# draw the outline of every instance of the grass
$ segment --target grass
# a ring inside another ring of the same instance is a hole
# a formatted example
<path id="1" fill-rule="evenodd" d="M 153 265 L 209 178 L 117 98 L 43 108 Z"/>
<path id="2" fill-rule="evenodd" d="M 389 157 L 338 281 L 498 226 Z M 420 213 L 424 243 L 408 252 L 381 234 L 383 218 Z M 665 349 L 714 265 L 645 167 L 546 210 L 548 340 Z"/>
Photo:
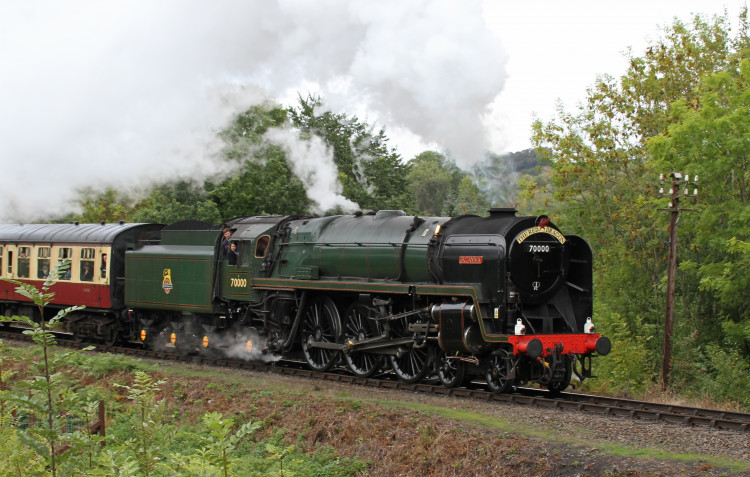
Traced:
<path id="1" fill-rule="evenodd" d="M 381 404 L 401 408 L 411 409 L 423 413 L 472 424 L 491 427 L 498 430 L 552 442 L 563 442 L 571 445 L 597 448 L 597 452 L 626 457 L 662 460 L 672 460 L 696 463 L 703 463 L 718 467 L 727 467 L 736 472 L 745 472 L 750 471 L 750 463 L 736 460 L 727 457 L 685 453 L 673 453 L 654 448 L 636 448 L 632 446 L 604 442 L 596 440 L 581 439 L 580 435 L 590 434 L 589 429 L 580 429 L 576 438 L 572 438 L 564 433 L 560 433 L 553 430 L 544 430 L 528 427 L 515 421 L 510 421 L 504 418 L 489 416 L 471 411 L 453 409 L 422 404 L 393 401 L 377 401 Z"/>
<path id="2" fill-rule="evenodd" d="M 263 420 L 267 429 L 284 430 L 278 434 L 266 432 L 263 442 L 273 445 L 276 452 L 287 452 L 284 446 L 295 445 L 288 453 L 289 462 L 304 461 L 311 451 L 304 451 L 304 446 L 315 448 L 314 456 L 321 452 L 319 464 L 295 467 L 296 475 L 307 475 L 310 469 L 328 475 L 353 475 L 331 471 L 337 461 L 355 474 L 368 461 L 379 458 L 367 454 L 351 461 L 342 460 L 330 446 L 316 444 L 336 441 L 338 433 L 346 436 L 350 445 L 345 452 L 356 452 L 382 437 L 368 433 L 389 416 L 387 409 L 398 409 L 412 411 L 418 414 L 399 414 L 398 430 L 385 432 L 406 433 L 408 428 L 414 433 L 401 436 L 423 444 L 425 448 L 441 444 L 451 429 L 467 429 L 477 436 L 493 436 L 486 441 L 507 444 L 503 459 L 507 465 L 518 465 L 530 446 L 517 437 L 546 443 L 554 448 L 562 444 L 593 450 L 578 454 L 567 465 L 584 465 L 587 455 L 618 456 L 634 459 L 667 460 L 726 468 L 734 472 L 750 472 L 750 463 L 721 456 L 671 453 L 660 449 L 644 449 L 597 440 L 590 429 L 577 429 L 574 438 L 558 430 L 535 427 L 523 422 L 521 410 L 517 416 L 487 415 L 470 410 L 391 400 L 387 401 L 368 396 L 366 388 L 354 388 L 350 391 L 302 379 L 295 381 L 248 377 L 246 373 L 218 373 L 214 370 L 184 363 L 165 363 L 107 354 L 99 355 L 91 354 L 81 359 L 78 365 L 95 376 L 105 376 L 110 373 L 123 377 L 122 371 L 156 371 L 170 378 L 169 396 L 174 406 L 174 419 L 184 425 L 193 425 L 198 413 L 210 408 L 236 417 L 236 423 Z M 123 404 L 116 401 L 115 394 L 108 394 L 109 407 L 117 414 Z M 270 454 L 265 448 L 253 448 L 253 457 L 261 460 Z M 476 445 L 474 450 L 480 455 L 488 450 Z M 453 465 L 464 468 L 469 464 L 456 461 Z M 6 347 L 9 356 L 17 350 Z M 201 409 L 188 410 L 188 406 Z M 282 440 L 288 431 L 287 441 Z"/>

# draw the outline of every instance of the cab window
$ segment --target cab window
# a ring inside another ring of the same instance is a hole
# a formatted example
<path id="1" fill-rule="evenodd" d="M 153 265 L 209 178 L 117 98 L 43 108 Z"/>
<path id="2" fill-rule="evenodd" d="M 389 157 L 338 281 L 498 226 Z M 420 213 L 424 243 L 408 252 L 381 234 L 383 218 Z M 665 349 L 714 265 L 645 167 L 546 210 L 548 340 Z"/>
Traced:
<path id="1" fill-rule="evenodd" d="M 49 276 L 50 270 L 50 247 L 39 247 L 37 250 L 37 278 L 41 279 L 45 279 Z"/>
<path id="2" fill-rule="evenodd" d="M 95 248 L 84 248 L 81 250 L 80 271 L 80 277 L 81 281 L 86 281 L 91 282 L 94 278 L 94 270 Z"/>
<path id="3" fill-rule="evenodd" d="M 65 259 L 72 260 L 73 256 L 72 248 L 65 247 L 58 249 L 58 265 L 60 265 Z M 71 280 L 71 269 L 69 268 L 58 278 L 61 280 Z"/>
<path id="4" fill-rule="evenodd" d="M 30 264 L 30 247 L 18 247 L 18 278 L 29 278 Z"/>
<path id="5" fill-rule="evenodd" d="M 265 256 L 270 240 L 270 235 L 263 235 L 257 239 L 255 249 L 255 258 L 262 258 Z"/>

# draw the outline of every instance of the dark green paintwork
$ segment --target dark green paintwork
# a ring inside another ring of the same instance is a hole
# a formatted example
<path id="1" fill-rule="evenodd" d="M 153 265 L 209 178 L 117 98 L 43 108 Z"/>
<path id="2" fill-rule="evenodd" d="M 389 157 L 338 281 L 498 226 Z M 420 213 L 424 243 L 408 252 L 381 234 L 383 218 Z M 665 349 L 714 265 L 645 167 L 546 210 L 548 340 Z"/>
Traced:
<path id="1" fill-rule="evenodd" d="M 212 310 L 212 294 L 214 271 L 214 246 L 160 245 L 156 246 L 146 246 L 136 251 L 126 252 L 126 306 L 157 309 L 178 309 L 184 311 L 207 312 Z M 165 282 L 168 274 L 171 281 L 171 290 Z"/>
<path id="2" fill-rule="evenodd" d="M 251 295 L 252 278 L 248 267 L 244 267 L 229 265 L 225 260 L 220 264 L 221 287 L 224 292 L 223 296 L 228 299 L 246 301 L 250 299 Z"/>
<path id="3" fill-rule="evenodd" d="M 426 257 L 429 242 L 433 237 L 437 225 L 445 222 L 447 218 L 430 218 L 426 221 L 415 223 L 415 217 L 385 213 L 373 215 L 324 217 L 320 219 L 291 221 L 289 239 L 284 245 L 284 259 L 274 270 L 272 277 L 316 279 L 309 272 L 317 267 L 317 276 L 321 279 L 333 277 L 339 278 L 354 277 L 370 280 L 428 282 L 432 280 L 428 270 Z"/>
<path id="4" fill-rule="evenodd" d="M 166 230 L 163 230 L 161 234 L 162 236 L 161 244 L 166 246 L 169 245 L 206 246 L 212 246 L 217 243 L 221 235 L 220 231 L 213 230 L 203 231 Z"/>

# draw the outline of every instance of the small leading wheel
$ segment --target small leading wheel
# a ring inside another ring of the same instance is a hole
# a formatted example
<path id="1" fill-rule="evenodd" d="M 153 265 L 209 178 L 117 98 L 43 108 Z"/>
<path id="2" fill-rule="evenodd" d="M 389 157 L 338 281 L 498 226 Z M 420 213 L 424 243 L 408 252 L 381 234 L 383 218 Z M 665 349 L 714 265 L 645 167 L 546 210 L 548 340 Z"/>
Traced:
<path id="1" fill-rule="evenodd" d="M 562 356 L 561 360 L 557 364 L 552 372 L 552 378 L 547 387 L 552 394 L 558 394 L 566 389 L 570 384 L 572 373 L 572 368 L 570 358 L 567 356 Z"/>
<path id="2" fill-rule="evenodd" d="M 508 392 L 512 389 L 514 382 L 512 375 L 513 364 L 512 361 L 512 354 L 506 350 L 500 350 L 491 356 L 486 375 L 486 379 L 489 389 L 496 393 L 504 393 Z"/>
<path id="3" fill-rule="evenodd" d="M 308 304 L 303 313 L 301 330 L 302 348 L 306 361 L 311 368 L 318 371 L 325 371 L 329 369 L 338 361 L 339 350 L 317 346 L 313 343 L 338 343 L 340 334 L 340 318 L 338 310 L 335 304 L 329 297 L 316 297 Z"/>
<path id="4" fill-rule="evenodd" d="M 426 376 L 432 364 L 430 357 L 431 347 L 425 342 L 404 345 L 398 354 L 389 356 L 391 367 L 401 381 L 410 384 L 418 382 Z M 408 322 L 406 318 L 393 321 L 391 325 L 392 337 L 397 338 L 409 337 L 411 334 L 408 330 Z"/>
<path id="5" fill-rule="evenodd" d="M 349 342 L 356 343 L 363 340 L 379 336 L 381 332 L 377 322 L 369 318 L 371 309 L 359 303 L 354 303 L 347 311 L 343 320 L 343 343 Z M 359 377 L 369 377 L 376 373 L 382 366 L 383 359 L 382 355 L 371 353 L 364 351 L 352 351 L 344 355 L 346 361 L 349 368 L 353 374 Z"/>
<path id="6" fill-rule="evenodd" d="M 465 375 L 465 363 L 456 358 L 448 357 L 446 353 L 442 351 L 440 351 L 437 363 L 437 367 L 438 377 L 441 383 L 446 387 L 451 388 L 460 386 L 464 383 Z"/>

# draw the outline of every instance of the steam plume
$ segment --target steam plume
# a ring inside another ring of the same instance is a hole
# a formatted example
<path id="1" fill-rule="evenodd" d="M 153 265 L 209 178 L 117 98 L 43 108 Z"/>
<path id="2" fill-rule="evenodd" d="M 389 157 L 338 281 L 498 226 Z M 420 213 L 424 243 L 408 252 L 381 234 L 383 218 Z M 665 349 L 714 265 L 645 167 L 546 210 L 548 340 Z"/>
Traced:
<path id="1" fill-rule="evenodd" d="M 0 56 L 4 62 L 0 81 L 0 161 L 0 169 L 5 180 L 0 191 L 0 221 L 28 221 L 69 210 L 76 187 L 112 185 L 127 187 L 154 180 L 187 176 L 205 177 L 226 167 L 216 159 L 216 133 L 238 113 L 265 100 L 296 97 L 297 91 L 319 91 L 333 110 L 347 112 L 364 110 L 369 118 L 386 126 L 411 131 L 427 143 L 436 143 L 451 151 L 461 165 L 481 160 L 485 147 L 482 117 L 503 86 L 505 54 L 483 22 L 480 0 L 367 1 L 363 0 L 220 0 L 212 2 L 193 0 L 109 0 L 72 0 L 64 3 L 45 0 L 32 2 L 3 2 L 0 6 Z"/>

